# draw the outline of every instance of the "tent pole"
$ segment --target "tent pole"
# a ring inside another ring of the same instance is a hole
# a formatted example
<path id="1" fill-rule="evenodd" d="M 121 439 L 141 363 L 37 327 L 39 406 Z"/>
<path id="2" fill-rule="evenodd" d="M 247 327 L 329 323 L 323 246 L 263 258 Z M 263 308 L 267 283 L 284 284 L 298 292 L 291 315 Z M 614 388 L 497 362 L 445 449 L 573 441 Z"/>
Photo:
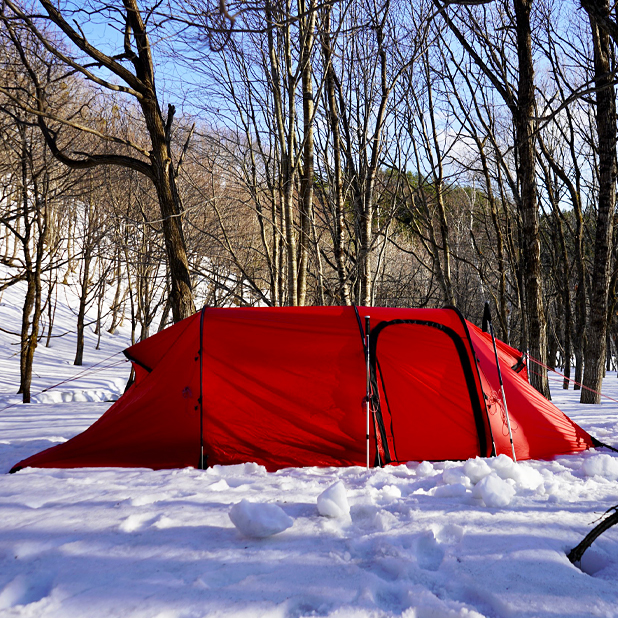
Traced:
<path id="1" fill-rule="evenodd" d="M 365 345 L 366 367 L 366 446 L 366 468 L 369 469 L 370 461 L 370 392 L 371 388 L 370 381 L 370 316 L 365 316 Z"/>
<path id="2" fill-rule="evenodd" d="M 200 420 L 200 446 L 199 469 L 205 470 L 204 451 L 203 418 L 203 329 L 205 309 L 207 307 L 204 307 L 201 312 L 200 321 L 200 336 L 199 359 L 200 392 L 199 400 Z"/>
<path id="3" fill-rule="evenodd" d="M 498 356 L 497 347 L 493 326 L 490 316 L 489 303 L 486 301 L 485 308 L 485 312 L 483 320 L 484 324 L 486 320 L 485 316 L 489 316 L 487 320 L 492 340 L 494 351 L 496 364 L 499 380 L 503 404 L 504 406 L 509 436 L 512 452 L 512 458 L 514 462 L 517 462 L 516 458 L 509 415 L 505 393 Z"/>

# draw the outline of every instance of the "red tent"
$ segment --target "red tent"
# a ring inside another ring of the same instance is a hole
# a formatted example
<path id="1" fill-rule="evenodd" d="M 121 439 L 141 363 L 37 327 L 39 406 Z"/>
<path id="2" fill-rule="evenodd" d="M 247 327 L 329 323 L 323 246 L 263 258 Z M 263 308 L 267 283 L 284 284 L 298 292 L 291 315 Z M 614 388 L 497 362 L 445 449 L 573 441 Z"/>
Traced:
<path id="1" fill-rule="evenodd" d="M 395 463 L 413 460 L 457 460 L 511 452 L 491 336 L 465 320 L 456 309 L 414 309 L 347 307 L 306 307 L 298 308 L 208 308 L 124 351 L 136 369 L 136 383 L 96 422 L 79 436 L 18 463 L 12 471 L 27 467 L 79 467 L 102 466 L 147 467 L 155 469 L 199 466 L 202 447 L 205 465 L 257 462 L 270 470 L 291 466 L 328 466 L 365 465 L 366 455 L 366 370 L 363 334 L 364 316 L 370 316 L 370 370 L 372 389 L 370 443 L 372 463 Z M 522 353 L 498 341 L 499 356 L 517 459 L 540 458 L 581 451 L 592 446 L 592 438 L 529 385 Z"/>

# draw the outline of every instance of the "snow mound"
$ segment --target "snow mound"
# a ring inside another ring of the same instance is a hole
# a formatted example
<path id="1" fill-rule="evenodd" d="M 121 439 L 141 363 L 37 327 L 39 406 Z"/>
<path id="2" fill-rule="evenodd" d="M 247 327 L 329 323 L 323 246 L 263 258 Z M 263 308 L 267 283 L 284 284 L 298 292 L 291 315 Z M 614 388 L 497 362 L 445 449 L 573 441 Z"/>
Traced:
<path id="1" fill-rule="evenodd" d="M 508 456 L 504 454 L 501 454 L 496 457 L 489 460 L 488 463 L 489 467 L 493 470 L 493 472 L 503 479 L 511 478 L 515 480 L 517 474 L 517 464 Z"/>
<path id="2" fill-rule="evenodd" d="M 220 476 L 229 477 L 239 475 L 249 475 L 266 476 L 267 472 L 265 467 L 254 462 L 248 462 L 248 463 L 228 465 L 215 465 L 208 469 L 208 473 Z"/>
<path id="3" fill-rule="evenodd" d="M 476 484 L 491 473 L 491 469 L 485 460 L 481 459 L 479 456 L 474 459 L 470 459 L 464 464 L 463 471 L 473 484 Z"/>
<path id="4" fill-rule="evenodd" d="M 610 480 L 614 480 L 618 479 L 618 459 L 606 454 L 599 454 L 585 459 L 582 465 L 582 471 L 585 476 L 590 477 L 598 476 Z"/>
<path id="5" fill-rule="evenodd" d="M 429 476 L 435 474 L 436 472 L 431 462 L 427 461 L 423 461 L 416 469 L 417 476 L 422 477 Z"/>
<path id="6" fill-rule="evenodd" d="M 387 499 L 394 500 L 402 497 L 402 493 L 400 488 L 396 485 L 392 485 L 386 484 L 388 485 L 383 486 L 380 492 L 382 498 Z"/>
<path id="7" fill-rule="evenodd" d="M 504 480 L 511 479 L 515 482 L 517 486 L 526 489 L 536 490 L 543 482 L 543 478 L 541 474 L 527 462 L 514 462 L 508 455 L 502 454 L 497 457 L 488 461 L 489 466 L 497 476 Z"/>
<path id="8" fill-rule="evenodd" d="M 516 491 L 512 484 L 507 481 L 502 479 L 497 474 L 493 473 L 483 478 L 474 488 L 473 491 L 473 497 L 481 498 L 487 507 L 501 507 L 508 506 L 515 495 Z"/>
<path id="9" fill-rule="evenodd" d="M 343 482 L 338 481 L 319 495 L 317 499 L 317 506 L 319 514 L 326 517 L 336 518 L 349 516 L 350 508 L 347 498 L 347 493 Z"/>
<path id="10" fill-rule="evenodd" d="M 253 503 L 245 499 L 231 507 L 229 513 L 229 518 L 242 535 L 251 538 L 265 538 L 279 533 L 289 528 L 293 525 L 293 521 L 278 505 L 267 503 Z"/>
<path id="11" fill-rule="evenodd" d="M 471 480 L 467 474 L 462 469 L 458 467 L 459 468 L 449 468 L 445 470 L 442 476 L 443 482 L 447 485 L 462 485 L 465 487 L 471 487 Z"/>

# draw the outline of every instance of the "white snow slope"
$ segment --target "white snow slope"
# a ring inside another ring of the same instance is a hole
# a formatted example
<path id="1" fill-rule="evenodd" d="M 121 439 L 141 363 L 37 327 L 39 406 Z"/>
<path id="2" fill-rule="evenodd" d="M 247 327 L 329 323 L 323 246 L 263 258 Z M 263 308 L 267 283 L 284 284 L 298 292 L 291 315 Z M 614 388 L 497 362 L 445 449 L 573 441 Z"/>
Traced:
<path id="1" fill-rule="evenodd" d="M 30 469 L 0 476 L 0 616 L 181 618 L 226 616 L 298 618 L 302 616 L 438 618 L 618 616 L 618 526 L 599 538 L 585 556 L 581 570 L 568 562 L 565 553 L 579 542 L 604 511 L 618 503 L 618 458 L 602 450 L 552 460 L 513 463 L 507 458 L 438 463 L 415 463 L 382 469 L 288 469 L 273 474 L 254 464 L 199 470 L 97 469 L 54 470 Z M 85 430 L 120 395 L 129 370 L 126 364 L 81 376 L 37 397 L 38 404 L 22 405 L 14 394 L 19 383 L 16 338 L 0 332 L 0 472 L 6 473 L 16 461 Z M 72 367 L 74 335 L 54 339 L 51 349 L 39 348 L 36 355 L 34 392 L 76 375 L 127 346 L 127 335 L 104 336 L 100 352 L 94 352 L 95 336 L 89 330 L 84 368 Z M 618 445 L 618 404 L 608 401 L 599 406 L 579 406 L 577 392 L 560 390 L 559 381 L 553 390 L 556 403 L 577 422 L 603 441 Z M 18 330 L 22 289 L 8 289 L 0 302 L 0 322 L 5 330 Z M 61 307 L 58 318 L 57 333 L 73 330 L 75 319 L 69 307 Z M 614 372 L 605 379 L 604 391 L 618 400 L 618 381 Z M 245 500 L 235 511 L 238 530 L 229 518 L 231 508 Z M 116 356 L 93 369 L 110 365 L 122 357 Z M 321 517 L 316 499 L 328 490 L 321 500 Z"/>

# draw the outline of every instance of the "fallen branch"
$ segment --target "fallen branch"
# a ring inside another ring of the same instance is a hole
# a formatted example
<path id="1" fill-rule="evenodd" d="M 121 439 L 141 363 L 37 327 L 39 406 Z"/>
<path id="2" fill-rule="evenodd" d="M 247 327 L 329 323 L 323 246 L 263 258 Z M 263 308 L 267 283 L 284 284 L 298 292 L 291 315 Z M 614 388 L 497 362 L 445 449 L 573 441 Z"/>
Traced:
<path id="1" fill-rule="evenodd" d="M 1 327 L 0 326 L 0 331 L 5 333 L 19 337 L 21 337 L 21 335 L 20 333 L 16 333 L 5 329 Z"/>
<path id="2" fill-rule="evenodd" d="M 605 513 L 606 514 L 614 510 L 613 514 L 602 521 L 590 531 L 580 543 L 566 555 L 572 564 L 581 561 L 584 553 L 600 535 L 614 525 L 618 523 L 618 505 L 607 510 Z"/>

